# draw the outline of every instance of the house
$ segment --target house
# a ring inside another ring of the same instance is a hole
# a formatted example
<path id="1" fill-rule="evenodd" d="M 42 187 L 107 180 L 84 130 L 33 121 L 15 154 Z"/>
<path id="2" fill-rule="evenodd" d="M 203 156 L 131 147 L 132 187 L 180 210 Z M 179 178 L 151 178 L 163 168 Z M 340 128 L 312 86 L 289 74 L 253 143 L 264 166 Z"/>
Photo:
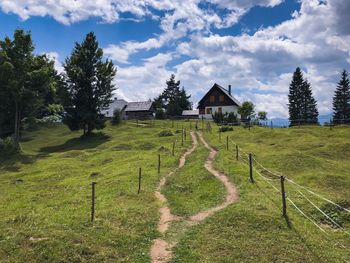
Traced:
<path id="1" fill-rule="evenodd" d="M 124 111 L 125 111 L 125 118 L 128 119 L 153 119 L 155 115 L 155 110 L 154 103 L 150 100 L 146 101 L 138 102 L 129 102 L 126 107 Z"/>
<path id="2" fill-rule="evenodd" d="M 115 98 L 111 104 L 110 104 L 108 108 L 102 111 L 102 114 L 106 115 L 104 116 L 109 118 L 113 117 L 113 115 L 114 111 L 118 109 L 119 110 L 122 112 L 122 118 L 124 118 L 124 111 L 128 103 L 128 102 L 122 99 L 119 99 Z"/>
<path id="3" fill-rule="evenodd" d="M 183 110 L 182 115 L 183 118 L 188 119 L 195 119 L 199 118 L 199 110 Z"/>
<path id="4" fill-rule="evenodd" d="M 238 118 L 242 117 L 238 114 L 238 108 L 241 104 L 231 93 L 231 85 L 228 86 L 228 90 L 219 85 L 215 83 L 212 87 L 203 97 L 198 103 L 199 115 L 200 118 L 211 119 L 215 112 L 222 112 L 223 114 L 232 112 L 236 114 Z"/>

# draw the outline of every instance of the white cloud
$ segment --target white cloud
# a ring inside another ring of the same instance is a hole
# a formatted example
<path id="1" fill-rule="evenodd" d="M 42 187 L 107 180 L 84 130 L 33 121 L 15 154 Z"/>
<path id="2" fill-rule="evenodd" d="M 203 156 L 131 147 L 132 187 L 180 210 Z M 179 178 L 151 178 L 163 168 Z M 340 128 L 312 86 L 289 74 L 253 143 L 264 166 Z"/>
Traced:
<path id="1" fill-rule="evenodd" d="M 233 84 L 233 91 L 242 100 L 249 99 L 257 104 L 257 110 L 268 110 L 270 117 L 287 116 L 287 100 L 288 86 L 293 72 L 297 66 L 301 66 L 306 76 L 312 84 L 314 94 L 318 101 L 319 110 L 322 115 L 330 111 L 333 92 L 339 77 L 339 73 L 343 68 L 350 69 L 350 0 L 330 0 L 326 1 L 310 0 L 301 0 L 301 9 L 293 12 L 291 19 L 273 27 L 261 28 L 254 35 L 243 34 L 232 36 L 223 36 L 212 33 L 213 28 L 222 28 L 232 26 L 254 6 L 272 7 L 281 4 L 282 0 L 201 0 L 145 0 L 141 1 L 121 0 L 79 0 L 75 1 L 61 0 L 57 1 L 49 0 L 0 0 L 0 6 L 3 11 L 14 13 L 24 19 L 34 16 L 49 16 L 66 25 L 92 17 L 100 17 L 102 21 L 111 23 L 119 20 L 122 13 L 129 12 L 139 19 L 147 16 L 158 21 L 162 33 L 143 42 L 129 41 L 109 45 L 103 49 L 105 54 L 121 65 L 118 69 L 116 81 L 119 88 L 117 95 L 131 100 L 152 98 L 160 93 L 172 71 L 166 65 L 185 54 L 189 59 L 174 66 L 174 72 L 192 96 L 195 102 L 216 82 L 224 86 Z M 134 66 L 129 64 L 130 55 L 144 50 L 157 49 L 166 46 L 168 51 L 144 60 L 142 65 Z M 203 1 L 215 5 L 215 9 L 203 9 Z M 162 16 L 152 10 L 166 12 Z M 186 41 L 178 44 L 186 36 Z"/>
<path id="2" fill-rule="evenodd" d="M 59 54 L 56 52 L 45 52 L 46 56 L 50 59 L 54 61 L 54 66 L 58 73 L 62 73 L 64 70 L 62 63 L 59 59 Z"/>

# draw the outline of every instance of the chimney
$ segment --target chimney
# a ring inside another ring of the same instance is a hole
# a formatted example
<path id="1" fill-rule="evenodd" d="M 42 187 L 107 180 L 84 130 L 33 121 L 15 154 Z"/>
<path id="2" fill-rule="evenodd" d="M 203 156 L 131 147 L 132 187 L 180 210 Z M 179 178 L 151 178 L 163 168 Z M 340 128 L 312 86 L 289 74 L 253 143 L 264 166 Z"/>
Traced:
<path id="1" fill-rule="evenodd" d="M 230 96 L 231 94 L 231 85 L 228 85 L 228 92 Z"/>

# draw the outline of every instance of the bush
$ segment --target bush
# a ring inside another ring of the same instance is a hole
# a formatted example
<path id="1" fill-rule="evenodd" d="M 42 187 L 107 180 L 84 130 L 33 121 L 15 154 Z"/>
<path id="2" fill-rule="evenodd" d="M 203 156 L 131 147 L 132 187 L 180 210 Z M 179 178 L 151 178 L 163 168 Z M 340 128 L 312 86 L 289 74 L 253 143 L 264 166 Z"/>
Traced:
<path id="1" fill-rule="evenodd" d="M 8 154 L 12 154 L 16 153 L 20 151 L 20 147 L 18 143 L 17 145 L 12 137 L 8 137 L 4 139 L 1 139 L 0 137 L 0 153 L 8 155 Z"/>
<path id="2" fill-rule="evenodd" d="M 32 117 L 24 118 L 22 122 L 23 122 L 23 128 L 26 130 L 34 130 L 38 129 L 40 125 L 48 125 L 62 122 L 62 118 L 60 115 L 54 114 L 52 115 L 46 116 L 40 119 L 39 119 Z"/>
<path id="3" fill-rule="evenodd" d="M 222 123 L 224 120 L 224 114 L 221 112 L 215 112 L 213 116 L 212 114 L 212 117 L 215 123 Z"/>
<path id="4" fill-rule="evenodd" d="M 112 125 L 117 125 L 121 124 L 122 120 L 122 113 L 119 109 L 115 109 L 117 110 L 114 110 L 112 119 L 111 120 Z"/>
<path id="5" fill-rule="evenodd" d="M 220 133 L 221 132 L 233 131 L 233 128 L 229 126 L 221 126 L 219 129 Z"/>
<path id="6" fill-rule="evenodd" d="M 173 136 L 173 135 L 172 131 L 167 129 L 168 130 L 163 130 L 157 135 L 160 137 L 162 137 Z"/>
<path id="7" fill-rule="evenodd" d="M 158 119 L 164 119 L 165 118 L 165 114 L 163 110 L 161 109 L 157 109 L 155 113 L 155 118 Z"/>
<path id="8" fill-rule="evenodd" d="M 226 118 L 226 122 L 229 123 L 237 123 L 238 121 L 237 116 L 234 112 L 230 112 L 230 114 L 229 112 Z"/>

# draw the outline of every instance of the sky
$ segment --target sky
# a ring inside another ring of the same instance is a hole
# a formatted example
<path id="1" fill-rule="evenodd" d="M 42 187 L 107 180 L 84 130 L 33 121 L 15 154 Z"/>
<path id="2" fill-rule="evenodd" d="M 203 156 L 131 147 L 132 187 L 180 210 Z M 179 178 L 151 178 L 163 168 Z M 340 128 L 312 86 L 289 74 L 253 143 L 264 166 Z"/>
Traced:
<path id="1" fill-rule="evenodd" d="M 106 58 L 112 59 L 117 68 L 115 96 L 130 101 L 153 99 L 164 90 L 166 81 L 173 72 L 191 97 L 194 106 L 215 82 L 224 87 L 232 85 L 232 94 L 242 102 L 248 100 L 254 102 L 257 111 L 267 111 L 269 118 L 279 117 L 284 118 L 288 116 L 288 91 L 293 72 L 299 66 L 303 71 L 305 76 L 311 83 L 320 114 L 329 114 L 332 110 L 332 97 L 342 69 L 350 70 L 350 0 L 173 0 L 0 0 L 0 38 L 7 36 L 12 37 L 15 29 L 20 28 L 31 31 L 37 54 L 46 53 L 52 58 L 58 71 L 62 72 L 65 58 L 70 55 L 75 42 L 82 42 L 86 34 L 94 31 Z"/>

